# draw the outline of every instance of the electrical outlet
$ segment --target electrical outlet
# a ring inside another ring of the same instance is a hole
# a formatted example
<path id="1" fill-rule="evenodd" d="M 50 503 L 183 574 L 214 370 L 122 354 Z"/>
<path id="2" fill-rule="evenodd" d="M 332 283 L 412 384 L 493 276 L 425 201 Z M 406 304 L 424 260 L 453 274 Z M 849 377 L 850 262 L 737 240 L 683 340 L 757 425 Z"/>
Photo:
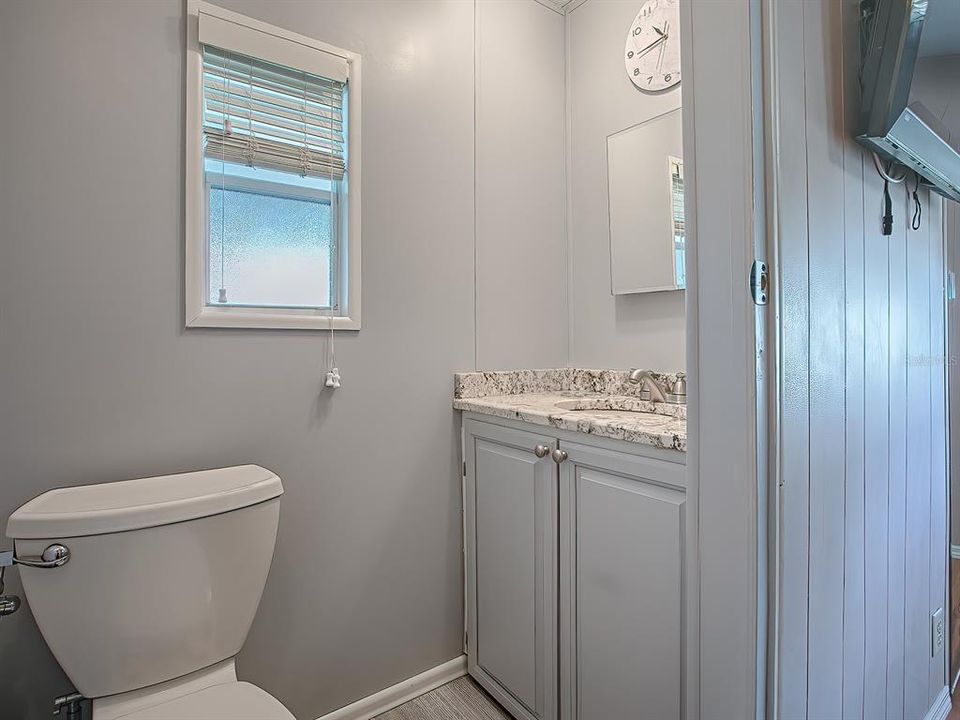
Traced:
<path id="1" fill-rule="evenodd" d="M 945 627 L 943 613 L 943 608 L 941 607 L 934 612 L 931 616 L 931 656 L 935 657 L 943 650 L 945 635 Z"/>

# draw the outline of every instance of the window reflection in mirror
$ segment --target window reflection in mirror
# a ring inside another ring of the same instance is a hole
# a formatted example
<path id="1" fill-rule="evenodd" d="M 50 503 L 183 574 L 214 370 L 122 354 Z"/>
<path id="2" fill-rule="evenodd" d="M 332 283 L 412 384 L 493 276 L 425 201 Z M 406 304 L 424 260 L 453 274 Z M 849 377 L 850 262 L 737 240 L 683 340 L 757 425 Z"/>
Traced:
<path id="1" fill-rule="evenodd" d="M 608 192 L 611 266 L 611 291 L 615 295 L 685 289 L 684 255 L 685 251 L 685 231 L 683 197 L 682 113 L 679 108 L 609 136 L 607 141 Z"/>

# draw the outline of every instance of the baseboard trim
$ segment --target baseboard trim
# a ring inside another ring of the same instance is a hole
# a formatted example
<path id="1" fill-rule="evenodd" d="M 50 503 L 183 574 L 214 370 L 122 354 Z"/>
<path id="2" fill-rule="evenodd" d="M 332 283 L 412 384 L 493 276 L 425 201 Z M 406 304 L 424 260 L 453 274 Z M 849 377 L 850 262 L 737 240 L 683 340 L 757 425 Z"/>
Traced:
<path id="1" fill-rule="evenodd" d="M 946 720 L 952 708 L 949 688 L 944 686 L 938 696 L 933 705 L 926 714 L 924 720 Z"/>
<path id="2" fill-rule="evenodd" d="M 318 720 L 369 720 L 410 700 L 428 692 L 467 673 L 467 660 L 465 654 L 453 659 L 394 685 L 318 718 Z"/>

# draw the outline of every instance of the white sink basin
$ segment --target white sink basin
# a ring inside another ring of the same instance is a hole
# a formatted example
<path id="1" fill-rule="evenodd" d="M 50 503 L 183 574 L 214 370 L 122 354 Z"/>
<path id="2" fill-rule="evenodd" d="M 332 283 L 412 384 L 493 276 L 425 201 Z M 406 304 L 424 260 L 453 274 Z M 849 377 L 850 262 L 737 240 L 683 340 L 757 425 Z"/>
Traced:
<path id="1" fill-rule="evenodd" d="M 557 401 L 554 405 L 559 409 L 570 411 L 610 411 L 631 412 L 650 413 L 654 411 L 651 402 L 635 398 L 614 396 L 615 397 L 585 398 Z"/>
<path id="2" fill-rule="evenodd" d="M 557 409 L 572 412 L 588 412 L 592 414 L 614 414 L 631 413 L 648 414 L 682 418 L 686 417 L 685 406 L 674 404 L 656 403 L 651 401 L 629 396 L 601 396 L 569 399 L 557 401 L 554 405 Z"/>

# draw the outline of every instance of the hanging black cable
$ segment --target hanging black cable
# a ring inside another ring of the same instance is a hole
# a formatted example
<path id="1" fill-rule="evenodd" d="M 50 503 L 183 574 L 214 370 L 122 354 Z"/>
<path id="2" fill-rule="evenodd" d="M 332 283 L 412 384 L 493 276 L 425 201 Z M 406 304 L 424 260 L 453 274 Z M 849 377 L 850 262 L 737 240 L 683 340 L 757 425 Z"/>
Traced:
<path id="1" fill-rule="evenodd" d="M 875 169 L 884 181 L 884 214 L 882 220 L 882 234 L 888 236 L 892 234 L 893 226 L 893 218 L 892 203 L 889 191 L 889 183 L 899 184 L 904 181 L 907 175 L 907 170 L 903 167 L 903 172 L 898 176 L 894 176 L 890 174 L 895 163 L 891 161 L 886 168 L 883 166 L 877 154 L 872 154 Z"/>
<path id="2" fill-rule="evenodd" d="M 889 191 L 889 182 L 884 178 L 884 187 L 883 191 L 884 199 L 884 214 L 882 220 L 882 235 L 887 236 L 892 235 L 893 225 L 892 203 Z"/>
<path id="3" fill-rule="evenodd" d="M 922 213 L 922 206 L 918 194 L 920 182 L 920 178 L 919 174 L 915 173 L 915 186 L 912 192 L 912 196 L 914 203 L 915 209 L 911 225 L 913 230 L 919 230 L 921 225 Z"/>

